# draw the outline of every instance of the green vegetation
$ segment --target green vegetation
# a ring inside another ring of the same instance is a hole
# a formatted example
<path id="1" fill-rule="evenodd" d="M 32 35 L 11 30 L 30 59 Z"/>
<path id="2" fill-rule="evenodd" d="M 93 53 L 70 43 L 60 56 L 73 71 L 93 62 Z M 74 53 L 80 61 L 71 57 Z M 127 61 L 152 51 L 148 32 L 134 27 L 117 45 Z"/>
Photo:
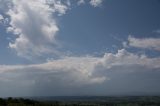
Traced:
<path id="1" fill-rule="evenodd" d="M 160 97 L 105 97 L 101 98 L 101 97 L 88 100 L 81 100 L 67 101 L 62 100 L 56 101 L 38 101 L 29 99 L 17 98 L 12 98 L 11 97 L 4 99 L 0 98 L 0 106 L 160 106 Z"/>

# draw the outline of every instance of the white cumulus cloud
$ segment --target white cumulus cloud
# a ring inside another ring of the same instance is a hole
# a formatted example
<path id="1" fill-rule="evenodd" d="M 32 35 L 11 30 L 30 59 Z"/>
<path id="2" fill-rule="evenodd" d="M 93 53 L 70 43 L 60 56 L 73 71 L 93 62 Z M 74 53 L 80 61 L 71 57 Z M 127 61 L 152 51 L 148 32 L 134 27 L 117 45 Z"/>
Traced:
<path id="1" fill-rule="evenodd" d="M 3 19 L 4 20 L 3 24 L 9 24 L 7 30 L 7 32 L 11 32 L 15 35 L 15 39 L 14 39 L 9 43 L 9 47 L 15 51 L 16 51 L 17 55 L 22 57 L 29 58 L 37 57 L 42 56 L 47 54 L 51 54 L 56 56 L 62 54 L 57 49 L 57 45 L 59 45 L 56 39 L 56 35 L 59 30 L 55 17 L 55 16 L 59 15 L 60 16 L 67 13 L 65 12 L 71 8 L 71 3 L 73 3 L 69 0 L 63 0 L 65 1 L 59 0 L 11 0 L 0 0 L 0 10 L 2 10 L 7 16 L 7 18 Z M 102 0 L 90 0 L 92 1 L 88 1 L 91 5 L 95 7 L 99 6 L 102 2 Z M 78 1 L 78 5 L 79 4 L 85 3 L 87 1 L 81 0 Z M 2 21 L 3 16 L 0 16 L 0 17 Z"/>
<path id="2" fill-rule="evenodd" d="M 7 31 L 9 31 L 16 35 L 16 38 L 14 42 L 10 42 L 9 45 L 10 48 L 16 50 L 17 54 L 24 57 L 40 56 L 43 54 L 52 53 L 56 53 L 57 52 L 54 47 L 58 44 L 57 43 L 55 39 L 56 34 L 59 29 L 57 25 L 56 21 L 53 15 L 54 13 L 58 13 L 59 15 L 63 14 L 67 11 L 68 7 L 64 4 L 61 3 L 61 1 L 53 0 L 48 1 L 38 0 L 35 1 L 31 0 L 13 0 L 12 3 L 13 4 L 11 8 L 8 9 L 7 14 L 8 15 L 10 16 L 10 24 L 9 22 L 10 27 L 8 27 Z"/>

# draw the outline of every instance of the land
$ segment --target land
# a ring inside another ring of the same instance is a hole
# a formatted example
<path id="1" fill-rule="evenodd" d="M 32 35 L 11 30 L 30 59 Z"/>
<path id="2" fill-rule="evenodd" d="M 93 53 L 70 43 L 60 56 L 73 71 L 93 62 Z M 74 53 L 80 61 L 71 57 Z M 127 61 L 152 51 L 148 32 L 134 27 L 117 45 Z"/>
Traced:
<path id="1" fill-rule="evenodd" d="M 20 98 L 18 97 L 14 98 L 10 97 L 6 98 L 0 98 L 0 106 L 160 106 L 160 96 L 131 96 L 115 97 L 97 96 L 62 96 L 58 96 L 56 97 L 28 97 Z"/>

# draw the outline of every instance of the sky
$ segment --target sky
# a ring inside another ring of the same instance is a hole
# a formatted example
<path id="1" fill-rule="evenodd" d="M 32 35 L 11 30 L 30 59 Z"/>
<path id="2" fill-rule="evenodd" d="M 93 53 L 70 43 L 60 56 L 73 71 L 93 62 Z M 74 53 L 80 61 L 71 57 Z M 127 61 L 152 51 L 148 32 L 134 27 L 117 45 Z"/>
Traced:
<path id="1" fill-rule="evenodd" d="M 160 95 L 160 13 L 160 0 L 0 0 L 0 96 L 5 97 L 14 96 L 12 97 L 31 96 L 94 96 L 127 95 Z"/>

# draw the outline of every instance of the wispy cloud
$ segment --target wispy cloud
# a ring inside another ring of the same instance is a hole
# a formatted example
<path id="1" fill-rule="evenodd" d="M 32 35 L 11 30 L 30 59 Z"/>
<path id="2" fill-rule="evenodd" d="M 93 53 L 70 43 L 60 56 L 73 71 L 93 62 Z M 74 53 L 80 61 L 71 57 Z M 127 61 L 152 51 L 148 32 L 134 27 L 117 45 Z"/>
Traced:
<path id="1" fill-rule="evenodd" d="M 160 34 L 160 29 L 153 32 Z"/>
<path id="2" fill-rule="evenodd" d="M 77 3 L 78 5 L 85 4 L 85 0 L 79 0 Z"/>
<path id="3" fill-rule="evenodd" d="M 90 3 L 92 6 L 97 7 L 101 5 L 102 5 L 103 0 L 91 0 Z"/>
<path id="4" fill-rule="evenodd" d="M 160 51 L 160 38 L 137 38 L 130 36 L 128 38 L 128 45 L 132 47 L 135 47 L 145 49 L 150 49 Z"/>

